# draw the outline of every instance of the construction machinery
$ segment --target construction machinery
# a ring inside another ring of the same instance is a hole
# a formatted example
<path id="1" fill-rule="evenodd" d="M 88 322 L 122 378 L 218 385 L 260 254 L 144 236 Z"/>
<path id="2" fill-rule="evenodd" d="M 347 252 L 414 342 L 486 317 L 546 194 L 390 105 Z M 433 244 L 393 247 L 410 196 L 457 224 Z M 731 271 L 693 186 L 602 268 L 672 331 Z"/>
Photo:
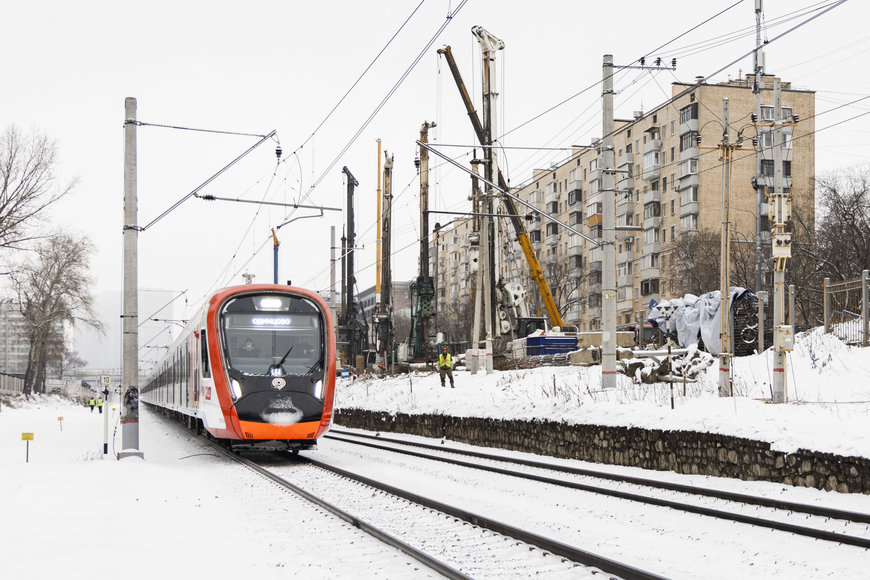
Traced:
<path id="1" fill-rule="evenodd" d="M 546 310 L 552 326 L 562 326 L 563 322 L 533 248 L 522 218 L 518 213 L 514 201 L 508 196 L 502 196 L 501 200 L 504 205 L 505 210 L 530 269 L 530 274 L 536 285 Z M 476 135 L 481 145 L 488 146 L 483 126 L 465 86 L 449 45 L 437 51 L 440 55 L 444 56 L 453 76 L 457 86 Z M 498 174 L 498 184 L 504 190 L 508 190 L 507 182 L 499 169 Z"/>

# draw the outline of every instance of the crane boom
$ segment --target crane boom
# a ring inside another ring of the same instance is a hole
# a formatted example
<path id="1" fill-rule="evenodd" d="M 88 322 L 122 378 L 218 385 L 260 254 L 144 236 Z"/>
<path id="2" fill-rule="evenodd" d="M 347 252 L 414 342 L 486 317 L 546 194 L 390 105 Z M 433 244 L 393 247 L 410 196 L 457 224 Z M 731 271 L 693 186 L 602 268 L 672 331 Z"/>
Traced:
<path id="1" fill-rule="evenodd" d="M 553 326 L 563 326 L 563 322 L 533 248 L 527 231 L 512 199 L 503 195 L 502 200 L 506 209 L 520 246 L 530 268 L 530 274 L 536 285 Z M 481 145 L 486 145 L 483 126 L 470 98 L 449 45 L 436 51 L 445 57 L 466 108 L 470 120 L 476 135 Z M 507 192 L 508 187 L 500 169 L 498 175 L 498 185 Z"/>

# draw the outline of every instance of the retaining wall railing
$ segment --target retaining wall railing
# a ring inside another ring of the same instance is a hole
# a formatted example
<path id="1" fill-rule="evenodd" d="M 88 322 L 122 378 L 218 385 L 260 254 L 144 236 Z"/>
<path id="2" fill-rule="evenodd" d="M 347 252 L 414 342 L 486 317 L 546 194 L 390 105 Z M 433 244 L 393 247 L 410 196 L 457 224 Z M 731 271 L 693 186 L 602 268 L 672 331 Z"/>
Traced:
<path id="1" fill-rule="evenodd" d="M 868 323 L 870 319 L 868 315 L 868 287 L 870 287 L 870 271 L 864 269 L 861 278 L 853 280 L 835 283 L 831 283 L 829 278 L 825 278 L 823 287 L 824 301 L 824 333 L 832 333 L 848 344 L 867 346 L 870 335 L 868 331 Z"/>

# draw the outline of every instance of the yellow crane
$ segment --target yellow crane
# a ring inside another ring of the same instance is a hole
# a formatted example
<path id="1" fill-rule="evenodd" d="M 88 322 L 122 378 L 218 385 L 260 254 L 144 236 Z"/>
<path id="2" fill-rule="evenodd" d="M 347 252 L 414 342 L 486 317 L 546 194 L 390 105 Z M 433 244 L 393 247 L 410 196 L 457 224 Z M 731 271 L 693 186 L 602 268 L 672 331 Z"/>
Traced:
<path id="1" fill-rule="evenodd" d="M 530 274 L 536 285 L 549 317 L 552 325 L 562 327 L 563 323 L 562 319 L 533 248 L 528 233 L 512 199 L 508 196 L 503 196 L 502 199 L 520 246 L 530 268 Z M 437 54 L 444 55 L 458 88 L 474 130 L 481 145 L 486 145 L 486 141 L 483 126 L 470 98 L 449 45 L 437 50 Z M 503 190 L 508 191 L 506 182 L 500 170 L 498 170 L 498 184 Z"/>

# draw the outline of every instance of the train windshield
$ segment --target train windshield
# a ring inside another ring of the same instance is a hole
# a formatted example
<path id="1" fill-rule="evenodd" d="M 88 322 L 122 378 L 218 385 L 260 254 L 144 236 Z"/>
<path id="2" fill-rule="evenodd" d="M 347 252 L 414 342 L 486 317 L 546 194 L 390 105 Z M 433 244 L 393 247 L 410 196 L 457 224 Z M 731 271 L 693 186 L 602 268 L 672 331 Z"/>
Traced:
<path id="1" fill-rule="evenodd" d="M 269 375 L 273 376 L 306 375 L 323 371 L 323 320 L 319 308 L 309 299 L 283 294 L 258 294 L 234 298 L 226 303 L 221 312 L 222 333 L 226 357 L 230 369 L 246 375 Z"/>

